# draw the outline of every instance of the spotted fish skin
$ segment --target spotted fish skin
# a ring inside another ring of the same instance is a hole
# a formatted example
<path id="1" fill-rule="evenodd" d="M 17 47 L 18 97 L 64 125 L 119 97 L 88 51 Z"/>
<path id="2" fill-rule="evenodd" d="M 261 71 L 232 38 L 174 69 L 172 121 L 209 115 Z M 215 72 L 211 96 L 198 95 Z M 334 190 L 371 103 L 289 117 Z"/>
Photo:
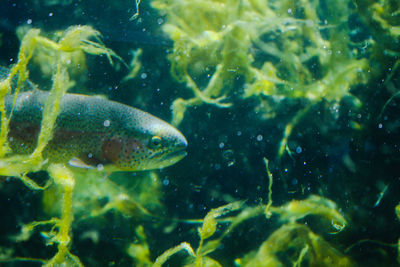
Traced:
<path id="1" fill-rule="evenodd" d="M 112 171 L 119 170 L 134 171 L 161 168 L 174 164 L 186 155 L 185 149 L 187 145 L 185 137 L 175 128 L 169 124 L 144 111 L 97 96 L 90 96 L 75 94 L 65 94 L 62 99 L 60 107 L 60 112 L 56 120 L 52 138 L 43 152 L 43 156 L 51 162 L 68 162 L 73 158 L 78 158 L 86 164 L 92 166 L 103 166 Z M 12 111 L 8 136 L 10 147 L 15 154 L 31 154 L 36 146 L 42 118 L 42 113 L 49 93 L 38 89 L 20 93 L 17 97 L 15 105 L 12 109 L 13 95 L 6 96 L 6 109 L 8 114 Z"/>

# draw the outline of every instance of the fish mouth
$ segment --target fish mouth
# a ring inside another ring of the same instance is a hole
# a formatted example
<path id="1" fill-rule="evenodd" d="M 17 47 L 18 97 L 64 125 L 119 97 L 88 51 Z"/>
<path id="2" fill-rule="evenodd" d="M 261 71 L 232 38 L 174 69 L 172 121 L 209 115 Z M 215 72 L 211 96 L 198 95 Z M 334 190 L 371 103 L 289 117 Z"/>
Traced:
<path id="1" fill-rule="evenodd" d="M 142 166 L 142 170 L 160 169 L 171 166 L 179 161 L 187 155 L 187 152 L 183 148 L 181 149 L 172 151 L 168 153 L 161 153 L 163 152 L 156 153 L 152 155 L 152 159 L 148 159 L 150 160 Z"/>
<path id="2" fill-rule="evenodd" d="M 178 140 L 180 141 L 176 142 L 176 143 L 173 150 L 163 156 L 162 155 L 161 161 L 163 161 L 167 162 L 168 165 L 171 165 L 179 161 L 187 155 L 186 149 L 188 144 L 185 138 L 182 134 L 180 134 Z"/>
<path id="3" fill-rule="evenodd" d="M 174 163 L 185 157 L 187 154 L 187 153 L 185 149 L 186 148 L 182 148 L 182 149 L 177 150 L 169 153 L 162 157 L 162 161 L 173 161 Z"/>

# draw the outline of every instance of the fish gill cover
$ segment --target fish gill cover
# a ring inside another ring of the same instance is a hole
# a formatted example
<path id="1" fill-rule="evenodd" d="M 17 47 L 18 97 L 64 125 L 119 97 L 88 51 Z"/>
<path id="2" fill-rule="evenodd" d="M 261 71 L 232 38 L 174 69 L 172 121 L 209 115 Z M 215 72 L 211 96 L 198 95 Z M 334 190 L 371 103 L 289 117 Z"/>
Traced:
<path id="1" fill-rule="evenodd" d="M 1 3 L 0 42 L 0 64 L 11 69 L 1 74 L 0 93 L 1 130 L 0 136 L 0 215 L 0 261 L 7 266 L 31 265 L 104 266 L 369 266 L 399 264 L 399 167 L 399 104 L 400 8 L 398 1 L 332 0 L 319 1 L 305 0 L 196 0 L 102 1 L 31 1 L 23 4 L 9 0 Z M 67 90 L 87 94 L 99 94 L 143 109 L 170 121 L 184 133 L 190 144 L 187 158 L 172 167 L 157 171 L 113 173 L 49 164 L 42 153 L 51 138 L 60 100 Z M 5 115 L 5 95 L 30 90 L 32 86 L 49 91 L 36 148 L 32 155 L 16 155 L 10 149 L 8 131 L 11 116 Z"/>

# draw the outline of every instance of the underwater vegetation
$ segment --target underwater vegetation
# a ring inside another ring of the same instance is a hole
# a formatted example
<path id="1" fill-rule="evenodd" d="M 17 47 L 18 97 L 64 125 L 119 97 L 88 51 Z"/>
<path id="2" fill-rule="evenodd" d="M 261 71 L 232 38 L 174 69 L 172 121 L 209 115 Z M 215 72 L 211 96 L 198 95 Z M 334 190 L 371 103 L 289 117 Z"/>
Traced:
<path id="1" fill-rule="evenodd" d="M 187 87 L 192 90 L 194 97 L 187 100 L 179 99 L 174 102 L 174 122 L 179 125 L 186 107 L 205 103 L 214 104 L 220 107 L 229 107 L 234 97 L 246 98 L 261 95 L 278 98 L 305 98 L 312 102 L 321 100 L 338 101 L 348 95 L 351 87 L 366 82 L 367 61 L 358 55 L 348 35 L 348 27 L 345 23 L 351 14 L 348 5 L 333 1 L 325 4 L 330 6 L 325 8 L 318 1 L 183 1 L 160 1 L 152 1 L 152 5 L 168 18 L 162 29 L 174 40 L 174 48 L 169 57 L 171 64 L 171 73 L 178 81 L 186 83 Z M 243 83 L 235 86 L 238 79 Z M 243 91 L 239 90 L 239 86 L 243 86 Z"/>
<path id="2" fill-rule="evenodd" d="M 66 66 L 70 63 L 70 54 L 77 51 L 95 55 L 106 54 L 111 63 L 112 51 L 106 48 L 99 42 L 90 41 L 89 38 L 99 38 L 99 33 L 91 28 L 82 26 L 68 28 L 57 42 L 40 36 L 40 31 L 36 29 L 31 29 L 24 35 L 18 56 L 18 61 L 11 69 L 7 77 L 0 82 L 1 97 L 0 101 L 1 123 L 0 146 L 1 164 L 0 171 L 1 175 L 19 177 L 24 184 L 33 190 L 45 190 L 49 184 L 41 186 L 27 176 L 27 173 L 42 170 L 47 161 L 41 154 L 52 137 L 52 133 L 60 108 L 61 98 L 72 85 L 69 79 Z M 41 127 L 36 146 L 31 155 L 14 155 L 9 146 L 9 126 L 12 114 L 6 115 L 5 96 L 9 94 L 14 94 L 14 105 L 17 96 L 27 81 L 27 64 L 32 57 L 36 47 L 49 50 L 55 57 L 54 62 L 48 62 L 55 65 L 55 71 L 53 77 L 53 84 L 43 110 Z M 48 234 L 48 244 L 57 244 L 58 251 L 52 259 L 42 262 L 48 266 L 64 263 L 78 266 L 82 265 L 78 257 L 69 252 L 68 246 L 70 239 L 69 233 L 73 216 L 72 211 L 72 194 L 75 183 L 73 175 L 65 166 L 58 164 L 51 164 L 46 168 L 53 182 L 62 189 L 62 205 L 60 218 L 54 218 L 44 221 L 37 221 L 23 227 L 22 233 L 27 236 L 35 227 L 43 225 L 50 225 L 52 230 Z"/>
<path id="3" fill-rule="evenodd" d="M 305 99 L 308 103 L 286 126 L 278 153 L 280 158 L 287 149 L 287 143 L 293 129 L 310 107 L 321 101 L 328 101 L 332 107 L 346 96 L 350 96 L 350 88 L 367 82 L 368 67 L 366 59 L 362 57 L 350 37 L 347 22 L 352 13 L 349 6 L 339 1 L 330 1 L 322 5 L 319 1 L 160 1 L 152 1 L 152 6 L 166 14 L 167 22 L 162 28 L 174 42 L 173 52 L 168 56 L 171 63 L 171 74 L 177 81 L 184 82 L 193 93 L 194 97 L 187 99 L 177 98 L 173 104 L 173 124 L 177 125 L 182 121 L 187 108 L 205 103 L 212 104 L 222 108 L 231 106 L 237 98 L 244 99 L 265 96 L 273 103 L 259 111 L 265 114 L 273 113 L 274 106 L 286 99 Z M 355 105 L 360 103 L 354 98 Z"/>
<path id="4" fill-rule="evenodd" d="M 27 3 L 23 5 L 5 1 L 0 26 L 0 64 L 9 69 L 0 68 L 0 213 L 4 220 L 0 224 L 0 265 L 9 266 L 342 266 L 395 266 L 400 264 L 400 200 L 397 189 L 400 184 L 399 160 L 400 16 L 400 3 L 392 0 L 369 1 L 365 0 L 209 0 L 89 1 L 48 0 Z M 173 166 L 160 170 L 118 172 L 51 162 L 44 152 L 53 138 L 63 96 L 69 91 L 108 98 L 141 108 L 169 121 L 184 133 L 189 144 L 187 157 Z M 31 154 L 18 154 L 11 148 L 10 129 L 13 113 L 7 113 L 6 98 L 12 96 L 14 104 L 23 93 L 38 88 L 50 92 L 44 107 L 36 145 Z"/>

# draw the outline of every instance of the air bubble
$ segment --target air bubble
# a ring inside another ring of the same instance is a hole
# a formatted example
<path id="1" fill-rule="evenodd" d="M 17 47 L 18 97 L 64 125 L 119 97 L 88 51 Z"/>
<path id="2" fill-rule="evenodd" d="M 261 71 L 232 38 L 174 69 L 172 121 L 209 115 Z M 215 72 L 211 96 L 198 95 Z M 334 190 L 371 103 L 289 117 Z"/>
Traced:
<path id="1" fill-rule="evenodd" d="M 102 171 L 104 168 L 103 164 L 98 164 L 97 166 L 97 170 L 100 171 Z"/>
<path id="2" fill-rule="evenodd" d="M 235 163 L 234 153 L 233 150 L 225 150 L 222 154 L 222 156 L 228 167 L 233 166 Z"/>

